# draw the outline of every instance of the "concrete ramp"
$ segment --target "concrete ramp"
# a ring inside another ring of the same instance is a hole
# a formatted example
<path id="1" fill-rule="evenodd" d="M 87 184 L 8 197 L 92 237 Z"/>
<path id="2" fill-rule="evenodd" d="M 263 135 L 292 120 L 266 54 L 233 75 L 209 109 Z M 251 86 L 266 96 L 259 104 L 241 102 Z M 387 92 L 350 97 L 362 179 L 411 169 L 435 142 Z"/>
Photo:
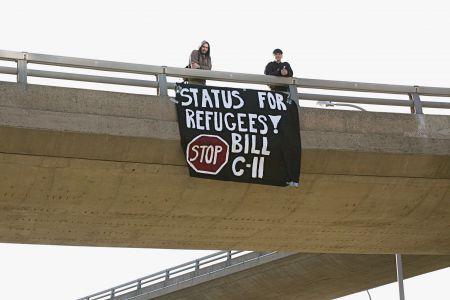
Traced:
<path id="1" fill-rule="evenodd" d="M 180 145 L 174 104 L 166 97 L 161 97 L 28 85 L 24 88 L 14 83 L 0 83 L 0 242 L 75 245 L 199 249 L 239 249 L 244 250 L 346 253 L 450 254 L 450 116 L 418 115 L 340 111 L 301 108 L 300 114 L 303 149 L 300 188 L 285 188 L 190 178 Z"/>
<path id="2" fill-rule="evenodd" d="M 158 283 L 137 289 L 136 282 L 116 287 L 112 296 L 110 289 L 79 300 L 109 299 L 120 300 L 148 300 L 152 299 L 165 300 L 275 300 L 281 299 L 291 300 L 315 300 L 332 299 L 390 283 L 396 281 L 395 255 L 312 254 L 300 253 L 294 254 L 282 253 L 278 252 L 264 255 L 252 252 L 241 257 L 222 262 L 164 280 Z M 406 278 L 450 266 L 450 256 L 418 256 L 408 255 L 403 257 L 403 265 Z M 159 277 L 157 272 L 153 278 Z"/>

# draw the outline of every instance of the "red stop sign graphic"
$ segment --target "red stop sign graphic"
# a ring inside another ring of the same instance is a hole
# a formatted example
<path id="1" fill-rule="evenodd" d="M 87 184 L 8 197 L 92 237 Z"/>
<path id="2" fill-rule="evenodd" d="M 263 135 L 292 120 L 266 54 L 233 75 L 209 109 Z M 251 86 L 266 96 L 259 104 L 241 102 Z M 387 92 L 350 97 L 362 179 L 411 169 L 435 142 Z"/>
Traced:
<path id="1" fill-rule="evenodd" d="M 188 164 L 198 173 L 211 174 L 218 174 L 228 161 L 229 153 L 229 144 L 219 136 L 202 134 L 194 138 L 187 146 L 186 155 Z"/>

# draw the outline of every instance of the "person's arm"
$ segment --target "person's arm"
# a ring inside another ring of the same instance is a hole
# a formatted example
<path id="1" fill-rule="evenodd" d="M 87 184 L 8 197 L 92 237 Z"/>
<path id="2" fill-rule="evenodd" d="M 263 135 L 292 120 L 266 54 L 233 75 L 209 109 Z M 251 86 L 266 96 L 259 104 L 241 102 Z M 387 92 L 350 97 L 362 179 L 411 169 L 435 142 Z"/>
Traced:
<path id="1" fill-rule="evenodd" d="M 206 60 L 206 65 L 200 65 L 200 69 L 209 70 L 213 69 L 212 68 L 212 66 L 211 57 L 207 57 Z"/>
<path id="2" fill-rule="evenodd" d="M 265 75 L 280 76 L 280 70 L 277 68 L 275 67 L 274 69 L 274 64 L 271 62 L 267 64 L 264 73 Z"/>
<path id="3" fill-rule="evenodd" d="M 285 63 L 286 68 L 288 71 L 287 77 L 292 77 L 293 75 L 293 71 L 289 63 L 285 62 L 284 65 Z"/>
<path id="4" fill-rule="evenodd" d="M 199 60 L 198 50 L 193 50 L 191 53 L 190 58 L 190 62 L 191 68 L 195 68 L 193 69 L 199 68 L 200 65 Z M 193 65 L 196 64 L 197 64 L 197 66 Z"/>

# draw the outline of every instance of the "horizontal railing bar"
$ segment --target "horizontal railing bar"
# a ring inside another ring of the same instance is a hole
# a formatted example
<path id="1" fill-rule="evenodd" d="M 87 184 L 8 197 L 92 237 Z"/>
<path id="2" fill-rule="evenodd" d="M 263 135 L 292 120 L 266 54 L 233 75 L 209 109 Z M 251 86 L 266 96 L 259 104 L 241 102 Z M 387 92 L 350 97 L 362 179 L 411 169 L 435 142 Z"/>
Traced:
<path id="1" fill-rule="evenodd" d="M 213 257 L 221 255 L 228 252 L 229 251 L 220 251 L 213 253 L 209 255 L 199 258 L 201 259 L 192 260 L 190 263 L 203 260 Z"/>
<path id="2" fill-rule="evenodd" d="M 145 283 L 157 280 L 165 277 L 165 274 L 166 270 L 153 274 L 148 276 L 149 277 L 144 277 L 140 279 L 134 280 L 120 285 L 113 287 L 114 290 L 119 289 L 124 287 L 129 286 L 133 284 L 137 284 L 139 281 L 144 282 L 145 279 L 152 279 L 150 280 L 145 282 Z M 102 293 L 112 289 L 112 288 L 110 288 L 108 289 L 98 293 Z M 93 296 L 98 294 L 94 294 L 90 296 Z"/>
<path id="3" fill-rule="evenodd" d="M 430 96 L 435 96 L 450 97 L 450 88 L 432 87 L 427 87 L 417 86 L 417 93 L 421 95 Z"/>
<path id="4" fill-rule="evenodd" d="M 423 107 L 428 108 L 437 108 L 446 109 L 450 109 L 450 102 L 446 102 L 428 101 L 423 101 L 422 99 L 421 103 Z"/>
<path id="5" fill-rule="evenodd" d="M 88 59 L 71 57 L 39 54 L 27 53 L 26 57 L 28 62 L 33 63 L 58 66 L 92 69 L 106 71 L 124 72 L 131 73 L 154 75 L 164 73 L 164 67 L 160 66 L 156 66 L 139 64 L 119 62 L 112 61 Z"/>
<path id="6" fill-rule="evenodd" d="M 110 298 L 110 294 L 107 294 L 99 296 L 92 298 L 87 298 L 90 300 L 95 300 L 100 299 L 106 297 Z M 110 293 L 110 290 L 109 291 Z"/>
<path id="7" fill-rule="evenodd" d="M 0 50 L 0 60 L 14 60 L 25 59 L 25 54 L 24 52 L 10 51 L 4 50 Z"/>
<path id="8" fill-rule="evenodd" d="M 227 257 L 228 251 L 221 251 L 201 258 L 197 260 L 192 261 L 176 266 L 172 268 L 155 273 L 135 280 L 113 287 L 114 290 L 118 290 L 125 287 L 132 287 L 132 285 L 137 285 L 138 282 L 141 281 L 141 284 L 146 284 L 153 281 L 166 277 L 166 272 L 172 270 L 176 270 L 178 271 L 169 274 L 175 274 L 180 272 L 176 269 L 190 265 L 192 265 L 190 268 L 194 270 L 195 270 L 195 264 L 198 260 L 200 265 L 208 263 Z M 91 295 L 80 299 L 86 299 L 86 298 L 90 299 L 101 294 L 104 294 L 111 290 L 111 288 Z M 234 255 L 243 251 L 236 251 L 231 253 Z M 219 258 L 214 258 L 217 256 Z M 147 281 L 146 279 L 151 279 Z M 189 269 L 189 268 L 185 269 L 185 270 Z"/>
<path id="9" fill-rule="evenodd" d="M 194 268 L 198 260 L 200 265 L 203 261 L 213 258 L 218 257 L 227 253 L 229 251 L 220 251 L 203 257 L 199 259 L 195 260 L 185 263 L 179 265 L 166 270 L 161 272 L 176 270 L 178 269 L 192 264 Z"/>
<path id="10" fill-rule="evenodd" d="M 329 95 L 317 94 L 313 94 L 299 93 L 299 99 L 302 100 L 326 101 L 363 104 L 384 105 L 405 106 L 410 107 L 414 104 L 409 100 L 402 100 L 379 98 L 371 98 L 348 96 Z"/>
<path id="11" fill-rule="evenodd" d="M 140 80 L 136 79 L 120 78 L 104 76 L 89 75 L 81 74 L 60 72 L 40 70 L 32 69 L 28 69 L 27 74 L 30 76 L 35 77 L 55 79 L 70 80 L 87 82 L 100 83 L 114 84 L 119 85 L 123 85 L 154 88 L 158 88 L 158 83 L 155 81 Z"/>
<path id="12" fill-rule="evenodd" d="M 129 285 L 135 283 L 137 284 L 139 280 L 134 280 L 127 283 L 116 286 L 114 288 L 110 288 L 96 293 L 90 295 L 79 299 L 80 300 L 87 299 L 91 300 L 98 299 L 100 295 L 104 295 L 100 297 L 100 298 L 104 296 L 113 289 L 115 290 Z M 164 276 L 160 277 L 163 278 Z M 161 271 L 164 272 L 166 271 Z M 157 272 L 160 273 L 162 272 Z"/>
<path id="13" fill-rule="evenodd" d="M 130 290 L 135 290 L 137 289 L 137 285 L 131 285 L 133 286 L 128 286 L 115 289 L 115 294 L 125 291 Z"/>
<path id="14" fill-rule="evenodd" d="M 225 254 L 221 256 L 219 256 L 205 260 L 202 260 L 199 264 L 200 266 L 217 261 L 224 258 L 227 258 L 227 255 Z"/>
<path id="15" fill-rule="evenodd" d="M 222 255 L 218 255 L 217 257 L 213 257 L 205 261 L 204 259 L 200 260 L 199 261 L 198 265 L 201 266 L 212 262 L 217 261 L 224 258 L 227 258 L 227 253 L 223 253 Z M 169 273 L 172 275 L 177 274 L 190 269 L 194 269 L 194 271 L 196 266 L 195 264 L 191 266 L 189 266 L 181 269 L 177 269 L 174 271 Z M 237 251 L 231 254 L 231 259 L 233 259 L 233 255 L 243 252 L 241 251 Z"/>
<path id="16" fill-rule="evenodd" d="M 194 261 L 187 262 L 169 269 L 157 272 L 150 275 L 145 276 L 129 282 L 113 287 L 113 289 L 115 289 L 130 285 L 131 284 L 141 281 L 141 282 L 147 279 L 151 279 L 151 280 L 144 282 L 146 283 L 165 277 L 166 272 L 167 270 L 176 269 L 196 262 L 197 260 L 192 260 Z M 206 256 L 199 259 L 198 260 L 201 260 L 208 259 L 215 256 L 220 255 L 221 255 L 228 252 L 229 251 L 221 251 Z M 99 292 L 85 297 L 84 298 L 80 298 L 80 300 L 96 296 L 107 292 L 111 290 L 111 288 Z M 156 276 L 161 276 L 161 277 L 153 279 L 154 278 L 151 278 Z"/>
<path id="17" fill-rule="evenodd" d="M 187 270 L 191 269 L 195 269 L 195 263 L 194 265 L 190 265 L 180 269 L 174 270 L 170 272 L 170 275 L 174 275 Z"/>
<path id="18" fill-rule="evenodd" d="M 173 267 L 169 269 L 166 270 L 169 271 L 169 272 L 173 270 L 175 270 L 179 268 L 185 267 L 190 265 L 194 265 L 195 263 L 195 261 L 189 261 L 191 262 L 184 263 L 177 266 Z"/>
<path id="19" fill-rule="evenodd" d="M 166 274 L 165 275 L 165 270 L 160 272 L 162 273 L 157 275 L 159 276 L 146 278 L 141 280 L 141 284 L 146 284 L 150 282 L 158 280 L 162 278 L 165 278 Z M 136 284 L 139 280 L 135 280 Z"/>
<path id="20" fill-rule="evenodd" d="M 103 298 L 101 297 L 104 297 L 109 296 L 111 292 L 111 289 L 110 289 L 106 291 L 100 294 L 100 293 L 97 295 L 93 295 L 93 298 L 88 298 L 92 300 Z M 83 299 L 85 299 L 84 297 Z"/>
<path id="21" fill-rule="evenodd" d="M 353 91 L 372 92 L 386 93 L 401 94 L 406 94 L 416 92 L 415 86 L 398 85 L 394 85 L 374 83 L 354 82 L 341 81 L 323 80 L 315 79 L 295 78 L 295 85 L 299 87 L 306 88 L 324 89 L 341 90 Z"/>
<path id="22" fill-rule="evenodd" d="M 227 258 L 227 254 L 225 252 L 224 254 L 216 256 L 217 257 L 212 257 L 208 259 L 204 259 L 200 261 L 199 262 L 198 264 L 200 267 L 204 265 L 209 264 L 216 261 L 226 258 Z"/>
<path id="23" fill-rule="evenodd" d="M 127 290 L 137 290 L 137 283 L 141 280 L 141 286 L 153 281 L 153 279 L 148 282 L 144 282 L 144 278 L 153 277 L 150 275 L 140 279 L 117 286 L 86 297 L 81 298 L 78 300 L 83 300 L 87 299 L 92 300 L 107 296 L 113 289 L 115 294 L 120 293 Z M 202 261 L 206 259 L 211 261 L 211 257 L 213 260 L 219 260 L 213 257 L 216 256 L 222 256 L 221 258 L 227 257 L 228 251 L 221 251 L 190 262 L 182 265 L 190 264 L 194 263 L 198 261 Z M 255 252 L 250 252 L 243 255 L 250 255 L 252 258 L 243 261 L 238 264 L 244 263 L 248 261 L 252 261 L 259 258 L 276 253 L 277 252 L 266 252 L 258 255 L 254 257 Z M 166 272 L 173 269 L 177 269 L 181 266 L 176 266 L 176 267 L 155 273 L 161 276 L 158 279 L 165 277 Z M 235 255 L 245 251 L 235 251 L 231 253 L 232 259 L 234 254 Z M 175 274 L 180 272 L 180 270 L 176 270 L 178 271 L 170 274 Z M 145 289 L 149 287 L 153 285 L 146 285 Z M 195 267 L 192 271 L 196 271 Z"/>
<path id="24" fill-rule="evenodd" d="M 241 83 L 262 84 L 264 85 L 273 84 L 289 85 L 294 83 L 294 78 L 286 78 L 274 76 L 262 75 L 251 74 L 243 73 L 237 73 L 218 71 L 201 70 L 185 68 L 165 67 L 165 73 L 167 76 L 178 77 L 191 77 L 200 79 L 204 79 L 216 81 L 237 82 Z"/>
<path id="25" fill-rule="evenodd" d="M 166 277 L 166 276 L 165 272 L 164 274 L 159 274 L 159 275 L 155 277 L 155 276 L 147 278 L 140 280 L 141 284 L 142 285 L 150 283 Z M 138 284 L 139 280 L 135 280 L 134 283 L 137 284 Z"/>
<path id="26" fill-rule="evenodd" d="M 140 296 L 133 296 L 128 299 L 135 299 L 135 297 L 139 297 L 143 295 L 149 295 L 153 293 L 158 292 L 164 289 L 169 288 L 178 284 L 181 284 L 185 282 L 190 281 L 193 279 L 191 278 L 188 279 L 176 282 L 172 284 L 151 290 L 139 295 Z M 244 261 L 237 264 L 238 265 L 252 261 L 257 260 L 263 257 L 275 254 L 276 252 L 277 251 L 273 252 L 266 252 L 261 255 L 259 255 L 255 258 L 252 258 Z M 219 270 L 214 270 L 207 273 L 208 274 L 212 274 L 220 271 L 224 269 L 217 269 Z M 286 255 L 291 255 L 294 253 L 286 253 L 288 254 Z M 205 274 L 203 274 L 199 276 L 205 276 Z"/>
<path id="27" fill-rule="evenodd" d="M 17 75 L 17 68 L 12 67 L 8 67 L 0 66 L 0 73 L 4 74 L 8 74 Z"/>
<path id="28" fill-rule="evenodd" d="M 268 85 L 294 85 L 301 88 L 305 88 L 367 92 L 401 94 L 417 93 L 420 95 L 450 97 L 450 88 L 396 85 L 373 83 L 339 81 L 299 78 L 289 78 L 252 74 L 190 69 L 119 62 L 40 54 L 0 50 L 0 60 L 25 60 L 31 63 L 107 71 L 153 75 L 162 74 L 169 76 L 181 78 L 189 77 L 208 80 Z M 27 75 L 37 77 L 112 84 L 141 87 L 158 88 L 158 83 L 154 81 L 79 74 L 28 69 Z M 412 107 L 412 102 L 408 100 L 399 100 L 379 98 L 372 98 L 306 94 L 300 94 L 300 99 L 309 100 L 321 100 L 333 98 L 334 102 L 341 102 L 367 104 L 405 106 Z M 450 104 L 445 102 L 421 101 L 423 107 L 438 108 L 449 108 Z M 0 66 L 0 73 L 5 74 L 18 75 L 17 68 Z M 175 88 L 175 83 L 170 82 L 166 84 L 170 90 Z"/>

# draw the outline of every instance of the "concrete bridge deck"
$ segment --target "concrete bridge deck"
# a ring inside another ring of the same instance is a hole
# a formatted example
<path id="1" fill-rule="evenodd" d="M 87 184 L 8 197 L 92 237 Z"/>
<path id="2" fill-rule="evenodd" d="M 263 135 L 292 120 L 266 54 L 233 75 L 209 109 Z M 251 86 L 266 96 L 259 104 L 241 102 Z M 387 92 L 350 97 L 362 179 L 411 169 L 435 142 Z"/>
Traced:
<path id="1" fill-rule="evenodd" d="M 252 252 L 245 255 L 197 269 L 190 269 L 190 272 L 148 285 L 143 286 L 145 281 L 162 277 L 157 273 L 134 284 L 126 283 L 111 290 L 106 290 L 78 300 L 86 300 L 100 299 L 105 300 L 148 300 L 152 299 L 165 300 L 275 300 L 281 299 L 312 300 L 332 299 L 394 282 L 396 278 L 395 255 L 320 254 L 296 253 L 284 253 L 278 252 L 266 254 Z M 450 266 L 450 256 L 407 255 L 403 257 L 403 265 L 406 277 L 410 277 Z M 185 269 L 174 267 L 173 271 Z"/>
<path id="2" fill-rule="evenodd" d="M 190 178 L 181 151 L 174 105 L 169 98 L 29 85 L 25 89 L 14 83 L 0 83 L 0 242 L 75 245 L 204 249 L 276 250 L 309 252 L 356 253 L 450 254 L 450 116 L 352 112 L 301 108 L 300 114 L 303 151 L 301 183 L 300 188 L 283 188 Z"/>
<path id="3" fill-rule="evenodd" d="M 333 299 L 396 281 L 395 259 L 394 255 L 362 255 L 340 254 L 296 254 L 264 265 L 260 265 L 240 272 L 230 273 L 221 277 L 215 276 L 198 285 L 191 282 L 182 286 L 164 289 L 157 293 L 135 297 L 133 300 L 148 300 L 152 299 L 169 300 L 273 300 L 281 299 L 288 300 L 314 300 Z M 404 256 L 404 263 L 405 273 L 407 278 L 445 267 L 450 266 L 450 256 Z"/>

